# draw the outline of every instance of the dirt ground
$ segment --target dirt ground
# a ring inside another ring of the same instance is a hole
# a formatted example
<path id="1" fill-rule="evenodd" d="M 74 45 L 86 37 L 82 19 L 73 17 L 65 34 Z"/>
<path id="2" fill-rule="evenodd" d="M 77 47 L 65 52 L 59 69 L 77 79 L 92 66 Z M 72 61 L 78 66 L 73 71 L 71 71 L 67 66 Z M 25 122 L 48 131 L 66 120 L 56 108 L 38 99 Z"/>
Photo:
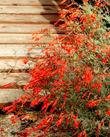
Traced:
<path id="1" fill-rule="evenodd" d="M 56 127 L 55 126 L 51 128 L 51 130 L 45 135 L 44 136 L 44 132 L 40 130 L 41 131 L 35 131 L 30 135 L 27 136 L 27 135 L 23 133 L 26 129 L 29 132 L 31 128 L 32 127 L 36 127 L 41 120 L 42 118 L 41 114 L 38 112 L 33 111 L 27 112 L 26 110 L 25 115 L 26 116 L 21 119 L 13 119 L 14 114 L 0 114 L 0 137 L 72 137 L 66 132 L 64 132 L 60 130 Z"/>

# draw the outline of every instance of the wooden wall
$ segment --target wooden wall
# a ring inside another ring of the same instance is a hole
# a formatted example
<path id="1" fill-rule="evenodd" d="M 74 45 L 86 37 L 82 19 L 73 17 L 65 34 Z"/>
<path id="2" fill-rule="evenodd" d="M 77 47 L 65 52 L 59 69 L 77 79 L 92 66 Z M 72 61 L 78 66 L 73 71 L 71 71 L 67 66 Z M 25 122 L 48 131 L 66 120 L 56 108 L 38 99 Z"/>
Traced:
<path id="1" fill-rule="evenodd" d="M 15 99 L 20 95 L 21 95 L 22 91 L 21 85 L 24 85 L 29 79 L 29 77 L 25 70 L 29 68 L 29 64 L 24 64 L 23 62 L 23 58 L 27 56 L 28 52 L 28 48 L 32 46 L 33 45 L 32 36 L 32 32 L 38 30 L 49 27 L 53 27 L 51 31 L 53 34 L 51 35 L 56 35 L 56 29 L 53 25 L 53 24 L 57 19 L 58 4 L 60 4 L 54 1 L 50 0 L 0 0 L 0 86 L 7 83 L 13 82 L 17 82 L 19 86 L 14 86 L 11 88 L 5 88 L 1 87 L 0 90 L 0 103 L 4 103 L 9 102 Z M 34 54 L 40 54 L 40 49 L 37 49 L 37 52 Z M 42 42 L 47 44 L 48 40 L 47 40 L 46 40 Z M 43 34 L 38 34 L 41 35 Z"/>

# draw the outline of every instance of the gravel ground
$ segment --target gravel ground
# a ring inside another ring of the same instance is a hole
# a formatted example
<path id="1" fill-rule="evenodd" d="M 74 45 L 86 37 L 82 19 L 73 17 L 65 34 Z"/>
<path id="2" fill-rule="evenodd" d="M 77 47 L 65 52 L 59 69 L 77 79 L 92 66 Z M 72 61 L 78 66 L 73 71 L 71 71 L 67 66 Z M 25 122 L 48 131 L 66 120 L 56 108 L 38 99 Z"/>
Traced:
<path id="1" fill-rule="evenodd" d="M 27 114 L 22 121 L 18 119 L 17 119 L 15 123 L 12 124 L 11 118 L 15 115 L 13 114 L 7 114 L 9 115 L 4 114 L 0 115 L 0 137 L 70 137 L 68 134 L 69 133 L 59 131 L 57 127 L 53 127 L 51 131 L 48 131 L 50 132 L 46 135 L 44 135 L 43 131 L 32 132 L 34 133 L 32 134 L 28 136 L 27 136 L 24 134 L 22 134 L 22 136 L 19 135 L 20 132 L 25 130 L 29 130 L 31 126 L 35 126 L 38 125 L 38 124 L 41 120 L 41 116 L 40 118 L 41 115 L 35 112 L 27 112 L 29 113 L 25 113 Z M 34 121 L 28 121 L 28 122 L 25 120 L 23 120 L 29 117 L 34 119 L 32 120 Z M 39 116 L 39 120 L 38 118 Z"/>

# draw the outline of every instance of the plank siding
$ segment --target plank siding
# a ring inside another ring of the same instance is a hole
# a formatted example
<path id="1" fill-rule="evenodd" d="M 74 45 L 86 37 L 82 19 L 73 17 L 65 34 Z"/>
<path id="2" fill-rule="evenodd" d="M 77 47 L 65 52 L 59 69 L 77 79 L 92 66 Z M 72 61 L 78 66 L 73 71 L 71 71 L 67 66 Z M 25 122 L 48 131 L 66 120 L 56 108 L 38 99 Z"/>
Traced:
<path id="1" fill-rule="evenodd" d="M 53 6 L 45 6 L 45 10 L 42 6 L 0 6 L 0 14 L 29 14 L 27 15 L 32 14 L 36 14 L 34 15 L 39 14 L 56 14 L 57 12 L 56 8 Z"/>
<path id="2" fill-rule="evenodd" d="M 0 79 L 1 77 L 0 81 L 0 85 L 3 85 L 7 83 L 12 83 L 16 82 L 18 86 L 19 85 L 24 85 L 29 81 L 30 77 L 28 73 L 22 73 L 24 72 L 20 73 L 0 73 Z"/>
<path id="3" fill-rule="evenodd" d="M 23 34 L 32 34 L 35 30 L 38 31 L 42 29 L 47 29 L 47 28 L 51 29 L 51 32 L 49 33 L 55 33 L 53 34 L 57 33 L 61 33 L 62 32 L 57 29 L 59 28 L 52 26 L 54 25 L 47 24 L 43 25 L 45 24 L 17 24 L 15 23 L 11 24 L 7 23 L 3 23 L 3 25 L 1 22 L 0 27 L 0 33 L 7 33 L 11 34 L 9 33 Z M 40 32 L 38 33 L 42 33 L 44 32 Z"/>
<path id="4" fill-rule="evenodd" d="M 52 37 L 54 37 L 58 36 L 58 33 L 62 33 L 58 30 L 59 29 L 54 27 L 54 22 L 58 19 L 58 15 L 57 13 L 59 10 L 58 6 L 61 6 L 59 1 L 53 0 L 0 0 L 0 88 L 0 103 L 5 103 L 10 102 L 16 99 L 22 95 L 23 93 L 21 86 L 25 85 L 30 79 L 30 78 L 29 74 L 25 71 L 34 66 L 34 62 L 30 61 L 26 64 L 25 65 L 23 61 L 24 57 L 31 56 L 31 57 L 38 56 L 42 53 L 40 48 L 34 48 L 29 55 L 28 49 L 32 47 L 34 43 L 34 42 L 32 38 L 32 32 L 47 28 L 51 29 L 51 33 Z M 16 87 L 5 89 L 1 86 L 3 85 L 11 82 L 16 82 L 18 86 Z M 45 38 L 41 43 L 42 44 L 47 44 L 50 39 L 52 38 L 46 37 Z M 39 34 L 40 37 L 43 34 Z"/>
<path id="5" fill-rule="evenodd" d="M 0 5 L 25 5 L 23 6 L 28 5 L 32 5 L 30 6 L 34 5 L 38 5 L 36 6 L 41 5 L 47 5 L 52 6 L 58 4 L 60 5 L 60 1 L 59 0 L 55 0 L 57 1 L 57 3 L 53 0 L 21 0 L 23 1 L 19 0 L 9 0 L 11 1 L 7 0 L 0 0 Z"/>
<path id="6" fill-rule="evenodd" d="M 9 34 L 5 33 L 7 34 L 2 33 L 1 35 L 0 33 L 0 44 L 32 44 L 36 42 L 32 39 L 32 34 L 24 34 L 26 33 L 22 34 L 17 34 L 19 33 L 15 34 L 17 33 L 11 34 Z M 48 41 L 52 40 L 52 38 L 54 38 L 58 36 L 58 34 L 51 34 L 51 36 L 43 36 L 43 34 L 38 34 L 37 36 L 41 37 L 42 35 L 43 37 L 43 41 L 42 39 L 39 43 L 43 44 L 48 43 Z"/>
<path id="7" fill-rule="evenodd" d="M 20 58 L 22 58 L 27 56 L 28 55 L 32 57 L 33 57 L 41 55 L 41 49 L 39 48 L 34 48 L 31 43 L 30 45 L 28 44 L 0 44 L 0 58 L 14 58 L 16 56 L 18 58 L 22 57 Z M 29 49 L 32 48 L 32 49 L 29 53 Z"/>
<path id="8" fill-rule="evenodd" d="M 13 15 L 15 14 L 11 15 L 13 14 L 7 14 L 3 13 L 5 14 L 0 14 L 0 23 L 9 23 L 24 24 L 41 24 L 42 22 L 43 26 L 45 24 L 50 24 L 51 22 L 51 24 L 55 22 L 58 18 L 58 16 L 57 15 L 51 16 L 53 15 L 43 15 L 43 16 L 39 14 L 37 15 L 27 15 L 19 14 Z"/>

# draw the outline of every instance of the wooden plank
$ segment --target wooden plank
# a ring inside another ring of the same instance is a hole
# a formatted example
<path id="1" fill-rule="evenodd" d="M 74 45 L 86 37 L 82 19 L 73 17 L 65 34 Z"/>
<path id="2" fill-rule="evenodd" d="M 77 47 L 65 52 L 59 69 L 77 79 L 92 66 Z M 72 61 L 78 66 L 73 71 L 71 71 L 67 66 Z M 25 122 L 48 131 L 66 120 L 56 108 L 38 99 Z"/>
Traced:
<path id="1" fill-rule="evenodd" d="M 32 34 L 33 31 L 38 31 L 42 29 L 47 29 L 48 27 L 49 31 L 51 28 L 51 32 L 49 33 L 60 33 L 60 30 L 59 32 L 58 28 L 55 27 L 55 29 L 53 25 L 45 24 L 46 25 L 40 24 L 8 24 L 4 23 L 6 24 L 0 24 L 0 33 L 21 33 L 25 34 L 28 33 Z M 42 31 L 41 33 L 43 33 Z"/>
<path id="2" fill-rule="evenodd" d="M 19 15 L 5 14 L 0 14 L 0 23 L 24 23 L 28 24 L 26 23 L 30 24 L 28 23 L 38 24 L 43 23 L 44 24 L 49 23 L 53 23 L 57 21 L 58 17 L 57 15 L 52 16 L 54 15 L 21 15 L 17 14 Z"/>
<path id="3" fill-rule="evenodd" d="M 0 44 L 0 58 L 5 58 L 14 57 L 12 58 L 17 57 L 24 57 L 28 56 L 33 57 L 41 55 L 41 49 L 39 48 L 33 48 L 29 53 L 29 49 L 32 48 L 32 45 L 26 44 L 20 44 L 22 45 L 16 44 Z"/>
<path id="4" fill-rule="evenodd" d="M 56 1 L 57 1 L 58 5 L 60 3 L 59 0 L 14 0 L 8 1 L 10 0 L 0 0 L 0 5 L 55 5 L 56 3 Z"/>
<path id="5" fill-rule="evenodd" d="M 32 35 L 30 34 L 0 34 L 0 44 L 3 43 L 8 43 L 6 44 L 11 43 L 9 44 L 16 43 L 28 43 L 26 44 L 30 43 L 34 43 L 32 41 Z"/>
<path id="6" fill-rule="evenodd" d="M 30 61 L 26 64 L 24 64 L 23 59 L 17 59 L 16 57 L 13 59 L 0 59 L 0 72 L 4 71 L 4 72 L 8 70 L 21 70 L 28 69 L 34 67 L 34 63 L 31 61 Z"/>
<path id="7" fill-rule="evenodd" d="M 32 34 L 0 34 L 0 44 L 15 44 L 13 43 L 20 44 L 31 44 L 35 42 L 32 40 Z M 43 40 L 40 40 L 39 44 L 40 43 L 47 43 L 53 38 L 59 35 L 57 34 L 51 34 L 50 33 L 51 37 L 47 36 L 49 37 L 45 36 L 42 35 L 44 34 L 38 34 L 37 36 L 41 37 L 42 36 L 43 36 Z"/>
<path id="8" fill-rule="evenodd" d="M 43 6 L 0 6 L 0 14 L 5 14 L 3 13 L 7 14 L 5 13 L 10 14 L 8 13 L 15 14 L 54 14 L 58 12 L 58 10 L 53 6 L 45 6 L 45 10 L 43 7 Z"/>
<path id="9" fill-rule="evenodd" d="M 21 96 L 23 95 L 24 91 L 21 89 L 0 89 L 0 104 L 5 103 L 9 103 L 17 99 Z"/>
<path id="10" fill-rule="evenodd" d="M 12 83 L 16 82 L 16 84 L 22 86 L 20 85 L 24 85 L 28 83 L 31 77 L 30 76 L 28 73 L 0 73 L 0 86 L 2 86 L 8 83 Z"/>

